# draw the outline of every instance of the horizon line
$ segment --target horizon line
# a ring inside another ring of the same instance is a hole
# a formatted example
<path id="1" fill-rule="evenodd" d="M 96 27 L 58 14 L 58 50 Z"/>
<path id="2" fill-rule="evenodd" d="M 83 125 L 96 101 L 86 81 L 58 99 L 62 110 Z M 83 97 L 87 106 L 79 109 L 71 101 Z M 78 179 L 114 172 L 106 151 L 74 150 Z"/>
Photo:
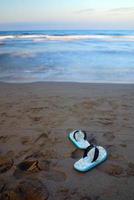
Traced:
<path id="1" fill-rule="evenodd" d="M 95 29 L 76 29 L 78 28 L 74 29 L 64 29 L 66 28 L 62 29 L 61 28 L 57 29 L 19 29 L 21 30 L 17 29 L 13 29 L 5 30 L 7 29 L 0 30 L 0 32 L 4 32 L 8 31 L 6 32 L 11 31 L 11 32 L 14 31 L 134 31 L 134 27 L 133 29 L 128 29 L 122 28 L 118 29 L 112 28 L 114 29 L 110 28 L 107 29 L 105 28 L 99 29 L 101 28 Z"/>

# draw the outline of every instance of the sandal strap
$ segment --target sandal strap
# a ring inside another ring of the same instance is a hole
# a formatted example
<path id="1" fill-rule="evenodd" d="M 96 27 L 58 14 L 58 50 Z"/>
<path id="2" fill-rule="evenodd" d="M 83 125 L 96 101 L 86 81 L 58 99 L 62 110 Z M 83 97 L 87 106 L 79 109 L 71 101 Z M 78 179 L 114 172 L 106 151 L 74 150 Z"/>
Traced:
<path id="1" fill-rule="evenodd" d="M 95 149 L 94 157 L 92 161 L 92 162 L 96 161 L 99 155 L 99 150 L 96 146 Z"/>
<path id="2" fill-rule="evenodd" d="M 80 130 L 76 130 L 73 134 L 74 139 L 77 141 L 76 136 L 77 132 L 78 134 Z M 87 138 L 87 135 L 85 131 L 82 130 L 80 131 L 84 133 L 84 140 L 88 139 Z"/>
<path id="3" fill-rule="evenodd" d="M 83 158 L 87 157 L 88 152 L 93 148 L 94 148 L 94 145 L 93 144 L 89 144 L 91 145 L 87 147 L 84 152 Z"/>
<path id="4" fill-rule="evenodd" d="M 83 158 L 87 157 L 88 152 L 92 149 L 95 148 L 94 156 L 92 162 L 96 161 L 99 155 L 99 149 L 94 145 L 92 144 L 86 148 L 84 152 Z"/>

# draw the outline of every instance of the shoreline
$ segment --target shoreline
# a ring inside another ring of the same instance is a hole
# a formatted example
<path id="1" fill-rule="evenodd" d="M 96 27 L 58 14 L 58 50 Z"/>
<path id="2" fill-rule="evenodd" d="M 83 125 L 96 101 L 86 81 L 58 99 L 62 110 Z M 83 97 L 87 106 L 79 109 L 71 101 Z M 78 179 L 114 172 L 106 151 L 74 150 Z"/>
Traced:
<path id="1" fill-rule="evenodd" d="M 128 83 L 130 82 L 126 83 L 122 83 L 118 82 L 120 83 L 116 82 L 115 83 L 113 82 L 76 82 L 66 81 L 68 82 L 64 81 L 44 81 L 28 82 L 8 82 L 0 81 L 0 84 L 9 84 L 14 85 L 21 84 L 19 85 L 34 84 L 69 84 L 67 85 L 71 84 L 75 85 L 79 84 L 92 85 L 134 85 L 134 83 Z"/>
<path id="2" fill-rule="evenodd" d="M 16 191 L 20 191 L 28 197 L 27 199 L 40 200 L 45 198 L 49 200 L 88 200 L 112 200 L 116 199 L 121 200 L 133 200 L 134 194 L 133 188 L 134 182 L 134 159 L 133 155 L 134 147 L 133 143 L 134 139 L 134 84 L 103 84 L 54 82 L 22 83 L 4 83 L 0 82 L 0 198 L 6 191 L 9 195 L 16 195 Z M 87 132 L 88 140 L 95 144 L 100 145 L 107 149 L 108 153 L 108 159 L 102 164 L 91 171 L 84 174 L 76 172 L 73 168 L 73 164 L 83 156 L 83 151 L 76 149 L 67 137 L 69 132 L 76 129 L 83 129 Z M 19 197 L 20 193 L 18 192 L 17 200 L 22 200 Z"/>

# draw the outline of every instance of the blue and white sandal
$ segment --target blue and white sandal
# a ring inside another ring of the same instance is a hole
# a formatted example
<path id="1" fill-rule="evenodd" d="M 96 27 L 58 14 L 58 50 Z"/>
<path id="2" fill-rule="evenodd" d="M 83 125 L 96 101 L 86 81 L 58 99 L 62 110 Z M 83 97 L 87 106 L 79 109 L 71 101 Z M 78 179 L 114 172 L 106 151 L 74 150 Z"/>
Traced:
<path id="1" fill-rule="evenodd" d="M 90 145 L 89 148 L 88 146 L 84 153 L 83 158 L 82 158 L 74 164 L 74 167 L 77 171 L 82 172 L 86 172 L 94 168 L 103 162 L 107 159 L 107 152 L 103 147 L 99 146 Z"/>
<path id="2" fill-rule="evenodd" d="M 69 138 L 77 148 L 82 149 L 86 149 L 89 145 L 90 147 L 90 144 L 87 140 L 87 136 L 85 131 L 80 130 L 76 130 L 72 132 L 71 132 L 68 137 L 69 137 Z"/>

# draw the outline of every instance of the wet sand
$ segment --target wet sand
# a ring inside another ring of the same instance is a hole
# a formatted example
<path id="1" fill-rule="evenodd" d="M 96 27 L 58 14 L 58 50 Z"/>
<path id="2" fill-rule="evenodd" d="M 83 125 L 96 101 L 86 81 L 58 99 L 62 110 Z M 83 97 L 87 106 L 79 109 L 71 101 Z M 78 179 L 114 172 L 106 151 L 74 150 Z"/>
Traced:
<path id="1" fill-rule="evenodd" d="M 0 83 L 0 200 L 10 199 L 13 200 L 46 200 L 116 200 L 134 200 L 134 115 L 134 85 L 98 84 L 51 83 L 14 84 L 8 84 Z M 108 160 L 90 172 L 83 174 L 79 173 L 73 169 L 73 164 L 83 155 L 83 151 L 77 150 L 67 138 L 68 133 L 75 129 L 82 129 L 87 131 L 89 140 L 96 144 L 104 146 L 108 152 Z"/>

